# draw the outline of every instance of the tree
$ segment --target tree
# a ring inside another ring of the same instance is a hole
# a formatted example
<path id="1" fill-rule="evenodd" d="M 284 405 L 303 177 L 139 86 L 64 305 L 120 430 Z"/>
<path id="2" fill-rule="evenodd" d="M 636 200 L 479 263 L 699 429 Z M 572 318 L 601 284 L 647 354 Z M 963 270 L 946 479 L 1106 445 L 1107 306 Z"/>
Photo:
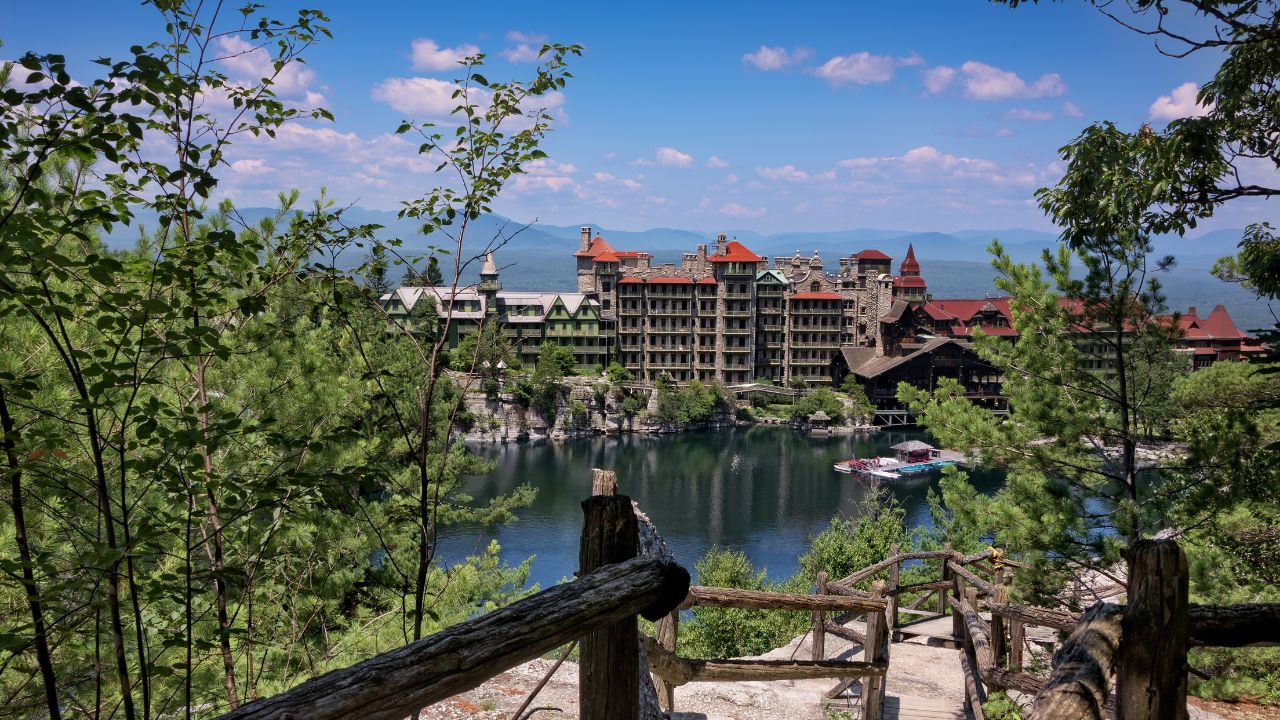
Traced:
<path id="1" fill-rule="evenodd" d="M 827 388 L 818 388 L 799 398 L 791 406 L 789 413 L 793 420 L 806 420 L 817 411 L 821 410 L 829 416 L 833 424 L 842 424 L 847 413 L 845 405 L 835 393 Z"/>
<path id="2" fill-rule="evenodd" d="M 853 414 L 860 419 L 871 415 L 875 412 L 875 408 L 867 395 L 864 387 L 853 373 L 847 373 L 841 384 L 841 391 L 848 396 L 853 405 Z"/>

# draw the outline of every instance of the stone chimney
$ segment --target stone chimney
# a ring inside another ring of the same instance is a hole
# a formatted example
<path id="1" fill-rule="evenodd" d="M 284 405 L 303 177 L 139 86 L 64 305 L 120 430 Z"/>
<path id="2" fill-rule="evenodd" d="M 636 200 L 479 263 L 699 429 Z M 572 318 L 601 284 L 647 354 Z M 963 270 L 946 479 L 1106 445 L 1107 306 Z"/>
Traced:
<path id="1" fill-rule="evenodd" d="M 784 256 L 775 256 L 774 261 L 774 269 L 783 269 L 788 259 Z"/>
<path id="2" fill-rule="evenodd" d="M 715 244 L 716 248 L 715 255 L 721 255 L 725 254 L 727 245 L 727 233 L 718 233 Z"/>
<path id="3" fill-rule="evenodd" d="M 1197 310 L 1196 306 L 1190 306 L 1188 309 L 1186 314 L 1191 317 L 1198 317 Z"/>
<path id="4" fill-rule="evenodd" d="M 592 228 L 589 226 L 582 226 L 580 229 L 581 235 L 580 246 L 580 250 L 584 252 L 589 249 L 592 238 Z"/>
<path id="5" fill-rule="evenodd" d="M 702 260 L 705 260 L 707 256 L 707 244 L 698 244 L 696 250 L 697 257 Z"/>

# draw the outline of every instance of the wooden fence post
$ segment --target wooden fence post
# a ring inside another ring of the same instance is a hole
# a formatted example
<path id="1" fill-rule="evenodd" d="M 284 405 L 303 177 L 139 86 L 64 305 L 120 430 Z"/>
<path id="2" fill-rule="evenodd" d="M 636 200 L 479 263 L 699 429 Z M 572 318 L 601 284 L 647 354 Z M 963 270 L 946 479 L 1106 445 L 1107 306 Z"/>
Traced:
<path id="1" fill-rule="evenodd" d="M 873 611 L 866 615 L 866 640 L 864 644 L 864 662 L 876 662 L 886 649 L 883 645 L 885 639 L 885 616 L 883 611 Z M 863 677 L 861 699 L 863 720 L 881 720 L 882 714 L 884 678 L 878 677 Z M 870 594 L 872 599 L 882 599 L 885 587 L 883 581 L 874 581 Z"/>
<path id="2" fill-rule="evenodd" d="M 679 621 L 679 611 L 677 608 L 657 622 L 655 633 L 658 644 L 665 649 L 674 653 L 677 646 Z M 669 684 L 660 677 L 656 676 L 655 686 L 660 704 L 663 710 L 670 712 L 674 711 L 674 696 L 675 686 Z"/>
<path id="3" fill-rule="evenodd" d="M 958 646 L 963 642 L 965 627 L 963 614 L 952 610 L 953 624 L 953 636 Z M 953 593 L 957 600 L 965 600 L 965 584 L 964 579 L 957 573 L 952 574 L 953 588 Z"/>
<path id="4" fill-rule="evenodd" d="M 1174 540 L 1142 540 L 1132 545 L 1126 553 L 1128 562 L 1127 604 L 1122 624 L 1122 636 L 1118 656 L 1116 688 L 1118 720 L 1154 720 L 1159 717 L 1180 720 L 1187 718 L 1188 568 L 1185 556 Z"/>
<path id="5" fill-rule="evenodd" d="M 947 590 L 939 590 L 938 599 L 938 612 L 941 616 L 946 613 L 948 608 L 947 597 Z M 946 582 L 950 580 L 950 573 L 947 564 L 950 559 L 949 555 L 941 560 L 941 571 L 940 582 Z M 950 553 L 951 549 L 951 543 L 945 542 L 943 548 L 944 552 Z"/>
<path id="6" fill-rule="evenodd" d="M 635 616 L 582 637 L 580 645 L 579 693 L 580 717 L 584 720 L 638 720 L 640 712 L 639 635 Z M 630 498 L 622 495 L 597 495 L 583 501 L 584 526 L 581 538 L 579 571 L 581 576 L 606 565 L 625 561 L 637 556 L 639 547 L 637 521 Z M 607 478 L 605 471 L 593 472 L 593 486 Z M 612 487 L 616 492 L 616 479 Z"/>
<path id="7" fill-rule="evenodd" d="M 1025 637 L 1024 636 L 1024 622 L 1020 619 L 1015 618 L 1009 620 L 1009 640 L 1008 651 L 1009 655 L 1008 666 L 1010 670 L 1021 670 L 1023 666 L 1023 657 Z"/>
<path id="8" fill-rule="evenodd" d="M 886 613 L 890 642 L 896 641 L 897 637 L 896 628 L 898 623 L 897 616 L 897 611 L 899 603 L 898 592 L 900 581 L 900 562 L 895 562 L 890 569 L 890 576 L 888 588 L 888 604 Z M 900 554 L 900 545 L 895 543 L 890 548 L 890 556 L 895 557 Z"/>
<path id="9" fill-rule="evenodd" d="M 991 616 L 991 639 L 995 665 L 1000 666 L 1005 656 L 1007 647 L 1006 638 L 1005 619 L 992 611 Z M 1007 571 L 999 567 L 995 572 L 993 579 L 995 587 L 995 593 L 989 602 L 993 604 L 1006 602 L 1006 590 L 1005 583 L 1007 576 Z"/>
<path id="10" fill-rule="evenodd" d="M 615 471 L 593 468 L 592 471 L 592 496 L 612 496 L 617 494 L 617 476 Z"/>
<path id="11" fill-rule="evenodd" d="M 812 659 L 816 661 L 825 659 L 825 612 L 821 610 L 814 610 L 811 615 L 812 624 L 811 637 Z M 827 594 L 827 574 L 824 570 L 817 573 L 816 584 L 816 593 L 820 596 Z"/>

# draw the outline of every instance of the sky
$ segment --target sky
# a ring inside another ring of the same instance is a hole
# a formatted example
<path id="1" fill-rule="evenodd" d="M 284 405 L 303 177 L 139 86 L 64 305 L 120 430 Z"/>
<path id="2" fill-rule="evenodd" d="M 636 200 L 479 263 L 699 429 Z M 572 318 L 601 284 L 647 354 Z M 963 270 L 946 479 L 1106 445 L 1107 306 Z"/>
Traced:
<path id="1" fill-rule="evenodd" d="M 393 131 L 403 119 L 449 123 L 451 82 L 459 77 L 457 58 L 478 51 L 488 54 L 484 74 L 495 80 L 531 78 L 542 41 L 582 44 L 565 91 L 548 99 L 555 127 L 542 146 L 550 157 L 507 186 L 494 210 L 520 221 L 634 230 L 672 226 L 707 231 L 818 231 L 873 227 L 918 231 L 1014 228 L 1054 230 L 1032 199 L 1037 188 L 1056 183 L 1064 170 L 1057 151 L 1090 123 L 1109 119 L 1127 131 L 1204 111 L 1193 97 L 1221 60 L 1207 51 L 1181 59 L 1162 57 L 1148 39 L 1124 29 L 1079 0 L 1008 8 L 979 0 L 896 2 L 712 2 L 582 3 L 341 1 L 324 5 L 334 37 L 315 46 L 280 78 L 279 95 L 298 107 L 328 107 L 335 121 L 293 123 L 273 141 L 244 139 L 233 146 L 217 192 L 244 206 L 272 205 L 278 191 L 293 187 L 312 197 L 323 187 L 338 201 L 389 211 L 445 182 L 431 161 Z M 154 9 L 119 1 L 22 3 L 8 9 L 0 22 L 1 58 L 29 51 L 63 53 L 76 77 L 93 76 L 95 56 L 124 57 L 130 45 L 156 40 L 164 29 Z M 1200 228 L 1209 230 L 1274 219 L 1274 208 L 1252 201 L 1233 203 Z M 265 57 L 229 42 L 221 69 L 235 81 L 260 74 Z M 286 17 L 298 6 L 274 2 L 266 12 Z"/>

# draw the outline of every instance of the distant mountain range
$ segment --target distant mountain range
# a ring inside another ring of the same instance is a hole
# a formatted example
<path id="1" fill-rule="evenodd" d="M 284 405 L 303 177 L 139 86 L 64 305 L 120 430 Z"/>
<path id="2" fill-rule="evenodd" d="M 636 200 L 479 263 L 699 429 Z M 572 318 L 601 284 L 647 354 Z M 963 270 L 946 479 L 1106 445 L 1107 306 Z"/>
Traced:
<path id="1" fill-rule="evenodd" d="M 826 232 L 788 232 L 766 235 L 750 230 L 724 231 L 765 257 L 820 254 L 832 270 L 836 259 L 868 247 L 881 250 L 898 260 L 904 256 L 908 245 L 913 245 L 929 287 L 935 297 L 971 297 L 998 293 L 986 249 L 992 239 L 999 239 L 1013 258 L 1024 262 L 1038 259 L 1042 250 L 1056 246 L 1059 238 L 1053 233 L 1021 228 L 998 230 L 968 229 L 945 233 L 861 228 Z M 507 289 L 568 290 L 575 288 L 575 265 L 571 256 L 579 247 L 580 225 L 562 226 L 543 224 L 526 225 L 497 215 L 484 215 L 469 226 L 465 253 L 476 253 L 494 237 L 510 238 L 495 255 Z M 1170 308 L 1182 310 L 1194 305 L 1206 312 L 1218 303 L 1225 305 L 1243 330 L 1267 326 L 1274 322 L 1265 304 L 1240 288 L 1217 281 L 1206 272 L 1215 259 L 1234 252 L 1243 230 L 1222 229 L 1191 237 L 1166 236 L 1155 240 L 1157 253 L 1175 255 L 1179 265 L 1163 278 Z M 656 262 L 678 262 L 681 252 L 693 251 L 698 244 L 714 242 L 715 233 L 675 228 L 656 228 L 640 231 L 615 230 L 584 221 L 618 250 L 644 250 L 653 254 Z M 398 219 L 395 212 L 352 207 L 343 216 L 347 224 L 381 224 L 380 238 L 401 238 L 400 252 L 404 257 L 422 256 L 430 244 L 451 246 L 447 238 L 423 238 L 415 221 Z M 107 239 L 110 246 L 132 246 L 137 230 L 119 229 Z M 268 208 L 247 208 L 240 211 L 246 221 L 253 222 L 272 213 Z M 364 258 L 351 253 L 339 262 L 348 267 L 357 266 Z M 463 275 L 463 282 L 475 282 L 478 263 Z M 441 259 L 447 272 L 450 259 Z M 157 226 L 143 218 L 144 226 Z"/>

